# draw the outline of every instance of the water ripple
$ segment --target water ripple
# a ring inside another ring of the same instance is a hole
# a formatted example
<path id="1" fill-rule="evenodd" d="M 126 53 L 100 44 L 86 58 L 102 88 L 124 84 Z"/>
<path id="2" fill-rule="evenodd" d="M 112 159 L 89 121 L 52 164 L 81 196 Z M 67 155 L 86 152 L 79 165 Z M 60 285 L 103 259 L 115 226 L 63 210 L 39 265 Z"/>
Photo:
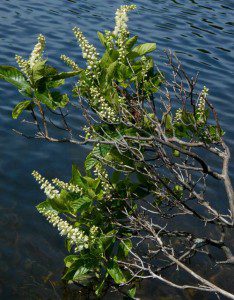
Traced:
<path id="1" fill-rule="evenodd" d="M 20 126 L 20 122 L 10 120 L 12 107 L 19 101 L 20 97 L 7 83 L 0 82 L 0 156 L 1 226 L 2 239 L 4 246 L 0 260 L 0 269 L 3 275 L 3 283 L 1 299 L 34 299 L 35 295 L 25 293 L 28 285 L 33 286 L 43 299 L 52 299 L 54 296 L 52 287 L 45 284 L 43 279 L 52 269 L 52 278 L 58 278 L 57 274 L 62 270 L 61 262 L 64 254 L 63 243 L 54 230 L 39 216 L 34 207 L 42 198 L 30 174 L 33 169 L 38 169 L 50 177 L 55 176 L 67 179 L 70 174 L 70 168 L 72 161 L 81 165 L 86 153 L 74 146 L 49 144 L 39 141 L 29 141 L 14 135 L 11 129 Z M 154 55 L 160 67 L 164 68 L 162 61 L 162 52 L 164 48 L 169 48 L 176 52 L 191 76 L 199 71 L 200 75 L 199 88 L 206 84 L 211 90 L 211 100 L 217 108 L 222 126 L 226 132 L 226 139 L 232 147 L 234 143 L 234 135 L 233 118 L 234 112 L 233 99 L 233 41 L 234 29 L 232 0 L 135 0 L 139 10 L 135 13 L 131 13 L 129 26 L 131 30 L 137 34 L 142 42 L 149 41 L 157 41 L 158 53 Z M 61 53 L 67 54 L 82 64 L 82 57 L 72 32 L 72 27 L 76 25 L 82 29 L 90 41 L 96 44 L 98 40 L 95 30 L 113 29 L 114 10 L 124 1 L 100 0 L 59 0 L 55 1 L 47 0 L 42 1 L 34 0 L 0 0 L 0 39 L 1 45 L 0 64 L 15 64 L 14 57 L 15 53 L 27 57 L 35 43 L 38 34 L 43 33 L 47 38 L 47 52 L 49 62 L 62 69 L 67 69 L 59 59 Z M 81 115 L 72 115 L 72 119 L 79 131 L 81 124 Z M 233 166 L 230 173 L 234 175 Z M 123 3 L 132 3 L 130 0 Z"/>

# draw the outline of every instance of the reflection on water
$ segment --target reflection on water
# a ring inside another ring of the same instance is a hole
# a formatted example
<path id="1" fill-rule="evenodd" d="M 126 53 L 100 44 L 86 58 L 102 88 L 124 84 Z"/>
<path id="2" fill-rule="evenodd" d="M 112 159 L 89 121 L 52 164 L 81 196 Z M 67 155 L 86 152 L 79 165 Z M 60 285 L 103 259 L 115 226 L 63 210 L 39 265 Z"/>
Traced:
<path id="1" fill-rule="evenodd" d="M 20 99 L 16 92 L 6 83 L 0 81 L 0 188 L 1 194 L 0 210 L 1 214 L 0 225 L 1 252 L 0 257 L 0 299 L 78 299 L 82 297 L 71 290 L 68 294 L 58 281 L 63 269 L 62 259 L 65 254 L 63 242 L 56 232 L 36 211 L 34 207 L 42 197 L 30 174 L 33 169 L 38 169 L 48 177 L 56 176 L 65 179 L 69 177 L 71 163 L 75 162 L 80 166 L 85 156 L 85 152 L 74 146 L 48 144 L 40 141 L 29 141 L 15 135 L 10 129 L 18 126 L 19 122 L 10 120 L 12 108 Z M 196 71 L 200 71 L 200 86 L 207 85 L 211 92 L 211 99 L 220 114 L 221 123 L 226 133 L 227 142 L 233 147 L 234 128 L 232 124 L 234 109 L 231 98 L 233 93 L 233 40 L 234 30 L 232 0 L 140 0 L 135 0 L 139 11 L 131 14 L 130 29 L 140 36 L 141 41 L 157 41 L 158 52 L 155 56 L 159 65 L 163 70 L 162 50 L 169 47 L 176 52 L 191 75 Z M 68 0 L 45 0 L 40 2 L 36 0 L 0 0 L 0 39 L 1 43 L 0 64 L 13 64 L 15 52 L 25 57 L 31 51 L 38 33 L 43 33 L 47 38 L 47 54 L 51 63 L 62 68 L 59 58 L 61 53 L 68 54 L 79 62 L 81 55 L 71 30 L 74 25 L 79 26 L 93 43 L 98 42 L 94 31 L 112 28 L 114 11 L 123 1 L 99 0 Z M 146 283 L 139 292 L 142 299 L 214 299 L 210 296 L 190 293 L 183 294 L 172 289 L 166 289 L 159 284 Z M 212 270 L 207 274 L 231 291 L 231 283 L 222 282 L 223 273 Z M 82 117 L 78 115 L 72 118 L 79 130 Z M 114 299 L 120 299 L 117 295 L 110 295 Z M 222 200 L 217 204 L 222 208 Z M 232 167 L 231 172 L 232 178 L 234 169 Z M 124 1 L 127 4 L 133 1 Z"/>

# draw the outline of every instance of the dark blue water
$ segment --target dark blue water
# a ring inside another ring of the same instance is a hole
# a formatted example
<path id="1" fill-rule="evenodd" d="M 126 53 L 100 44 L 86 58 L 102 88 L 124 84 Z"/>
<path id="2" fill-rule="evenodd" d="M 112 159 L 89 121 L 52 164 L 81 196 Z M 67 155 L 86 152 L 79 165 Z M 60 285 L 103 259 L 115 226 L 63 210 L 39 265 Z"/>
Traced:
<path id="1" fill-rule="evenodd" d="M 139 35 L 141 41 L 157 41 L 158 52 L 155 56 L 159 66 L 163 68 L 162 56 L 164 48 L 169 48 L 176 52 L 190 75 L 200 71 L 199 87 L 206 85 L 210 90 L 210 99 L 217 108 L 223 128 L 226 133 L 226 140 L 233 152 L 234 127 L 233 122 L 234 111 L 233 98 L 234 91 L 233 80 L 234 21 L 233 16 L 234 5 L 233 0 L 152 0 L 139 1 L 81 0 L 42 0 L 0 0 L 0 64 L 15 64 L 14 57 L 15 53 L 26 56 L 30 53 L 39 33 L 45 34 L 47 41 L 47 55 L 51 64 L 64 69 L 63 63 L 59 61 L 60 54 L 67 54 L 81 62 L 80 51 L 76 43 L 71 30 L 75 24 L 79 26 L 93 43 L 99 42 L 95 34 L 96 30 L 112 29 L 115 9 L 122 4 L 134 3 L 138 5 L 137 12 L 131 13 L 129 26 L 134 33 Z M 11 109 L 21 98 L 10 85 L 0 81 L 0 242 L 1 246 L 0 261 L 0 299 L 60 299 L 65 292 L 59 286 L 58 280 L 63 268 L 62 260 L 65 254 L 63 242 L 54 229 L 37 213 L 35 206 L 43 197 L 30 174 L 34 168 L 49 177 L 69 178 L 72 161 L 81 165 L 85 155 L 84 149 L 77 146 L 50 144 L 37 140 L 27 140 L 14 134 L 11 128 L 17 128 L 21 122 L 11 120 Z M 157 285 L 148 284 L 139 292 L 143 299 L 195 299 L 194 295 L 185 294 Z M 224 287 L 230 289 L 230 283 L 222 279 L 222 271 L 217 280 Z M 78 114 L 72 118 L 78 130 L 81 125 L 81 116 Z M 233 179 L 234 168 L 230 170 Z M 199 299 L 209 299 L 202 295 Z"/>

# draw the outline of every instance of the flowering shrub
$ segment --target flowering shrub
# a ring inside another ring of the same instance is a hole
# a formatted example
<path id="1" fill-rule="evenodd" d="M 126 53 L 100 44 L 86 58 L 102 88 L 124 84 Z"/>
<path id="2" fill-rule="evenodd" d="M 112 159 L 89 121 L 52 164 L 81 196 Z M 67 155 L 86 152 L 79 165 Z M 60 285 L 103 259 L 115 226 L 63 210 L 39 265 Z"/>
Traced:
<path id="1" fill-rule="evenodd" d="M 45 38 L 40 34 L 37 43 L 28 60 L 15 56 L 20 69 L 7 66 L 0 66 L 0 77 L 17 87 L 22 95 L 28 99 L 16 105 L 12 114 L 17 119 L 24 110 L 30 111 L 38 131 L 35 137 L 45 139 L 52 142 L 67 142 L 79 144 L 73 137 L 62 108 L 68 108 L 71 102 L 67 94 L 62 94 L 59 89 L 65 82 L 66 78 L 77 76 L 78 80 L 73 89 L 74 96 L 78 99 L 87 123 L 84 129 L 83 143 L 92 143 L 93 147 L 85 161 L 85 175 L 81 174 L 76 166 L 72 166 L 72 177 L 68 183 L 56 178 L 50 182 L 35 171 L 32 173 L 48 198 L 37 206 L 38 211 L 65 237 L 67 250 L 71 253 L 65 259 L 66 271 L 62 278 L 67 281 L 89 286 L 98 297 L 102 296 L 108 287 L 112 285 L 130 298 L 135 298 L 136 286 L 140 279 L 151 278 L 160 280 L 175 287 L 184 288 L 163 277 L 161 272 L 170 267 L 176 265 L 197 279 L 202 285 L 185 287 L 224 294 L 228 293 L 206 280 L 184 265 L 184 261 L 188 260 L 204 245 L 221 247 L 222 241 L 218 242 L 193 233 L 176 229 L 166 229 L 168 221 L 183 215 L 188 215 L 198 219 L 202 227 L 209 223 L 223 227 L 233 227 L 233 207 L 230 200 L 231 215 L 224 216 L 218 212 L 204 199 L 205 189 L 205 180 L 208 175 L 225 183 L 229 201 L 233 196 L 225 166 L 221 174 L 213 170 L 196 150 L 202 148 L 228 162 L 228 151 L 222 139 L 223 132 L 219 125 L 215 110 L 208 100 L 208 90 L 205 86 L 200 93 L 194 93 L 195 81 L 190 80 L 179 64 L 176 68 L 170 56 L 169 63 L 173 70 L 174 81 L 168 82 L 163 74 L 155 67 L 154 60 L 149 54 L 157 48 L 155 42 L 136 45 L 138 36 L 130 37 L 127 25 L 127 13 L 135 9 L 135 5 L 123 5 L 116 11 L 114 31 L 98 32 L 98 36 L 105 50 L 101 56 L 94 46 L 89 43 L 79 28 L 75 27 L 73 31 L 82 51 L 87 68 L 81 69 L 76 62 L 67 56 L 61 54 L 61 58 L 73 71 L 59 73 L 55 68 L 51 67 L 43 57 Z M 46 113 L 54 110 L 60 114 L 64 128 L 69 137 L 55 138 L 50 135 Z M 198 211 L 187 203 L 192 200 L 197 203 Z M 177 77 L 187 82 L 187 87 L 176 81 Z M 215 118 L 210 123 L 212 112 Z"/>

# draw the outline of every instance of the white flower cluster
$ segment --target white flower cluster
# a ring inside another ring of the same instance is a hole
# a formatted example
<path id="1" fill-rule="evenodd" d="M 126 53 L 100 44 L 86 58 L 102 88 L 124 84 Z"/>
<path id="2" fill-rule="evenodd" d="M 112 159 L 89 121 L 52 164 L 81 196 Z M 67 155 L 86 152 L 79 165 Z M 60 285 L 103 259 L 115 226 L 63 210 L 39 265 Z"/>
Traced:
<path id="1" fill-rule="evenodd" d="M 66 221 L 59 217 L 57 212 L 52 210 L 40 209 L 38 209 L 39 212 L 44 215 L 47 219 L 53 226 L 58 228 L 59 231 L 61 236 L 67 236 L 72 245 L 76 246 L 75 247 L 74 252 L 78 252 L 84 249 L 87 249 L 89 246 L 88 242 L 89 240 L 88 236 L 84 234 L 85 233 L 77 228 L 75 228 Z"/>
<path id="2" fill-rule="evenodd" d="M 95 238 L 98 233 L 99 229 L 97 226 L 93 225 L 90 229 L 90 238 L 93 239 Z"/>
<path id="3" fill-rule="evenodd" d="M 204 115 L 203 114 L 205 110 L 206 99 L 208 95 L 209 89 L 205 86 L 204 86 L 202 91 L 201 92 L 199 97 L 198 108 L 198 112 L 200 115 Z"/>
<path id="4" fill-rule="evenodd" d="M 182 116 L 182 109 L 178 109 L 175 114 L 174 121 L 175 122 L 181 122 Z"/>
<path id="5" fill-rule="evenodd" d="M 86 124 L 83 128 L 83 129 L 85 133 L 85 139 L 93 139 L 95 138 L 94 133 L 95 132 L 92 126 L 86 126 Z"/>
<path id="6" fill-rule="evenodd" d="M 112 187 L 110 183 L 109 184 L 108 174 L 106 170 L 105 170 L 101 164 L 97 164 L 95 165 L 94 174 L 99 178 L 100 178 L 102 185 L 103 189 L 107 195 L 112 189 Z"/>
<path id="7" fill-rule="evenodd" d="M 115 27 L 113 33 L 118 39 L 117 40 L 117 45 L 119 48 L 119 57 L 118 59 L 120 62 L 125 59 L 126 52 L 125 45 L 124 46 L 127 37 L 128 37 L 129 34 L 127 26 L 128 17 L 127 14 L 128 12 L 135 9 L 137 7 L 134 5 L 123 5 L 118 9 L 117 9 L 115 17 Z"/>
<path id="8" fill-rule="evenodd" d="M 17 62 L 22 72 L 29 78 L 30 76 L 30 65 L 29 61 L 25 60 L 20 56 L 19 55 L 15 55 L 16 62 Z"/>
<path id="9" fill-rule="evenodd" d="M 29 63 L 31 68 L 34 66 L 37 61 L 41 58 L 43 51 L 45 47 L 45 38 L 41 33 L 38 37 L 38 42 L 35 46 L 33 50 L 29 59 Z"/>
<path id="10" fill-rule="evenodd" d="M 101 119 L 104 119 L 108 121 L 109 122 L 117 122 L 118 120 L 118 119 L 115 112 L 110 106 L 106 100 L 99 92 L 97 87 L 91 87 L 90 90 L 91 95 L 93 99 L 92 99 L 93 101 L 98 103 L 97 107 L 98 107 L 97 111 Z"/>
<path id="11" fill-rule="evenodd" d="M 83 34 L 79 28 L 75 27 L 73 30 L 74 34 L 77 39 L 82 50 L 83 56 L 87 61 L 87 68 L 90 70 L 94 70 L 98 71 L 98 63 L 99 65 L 98 57 L 99 53 L 97 53 L 96 49 L 93 45 L 89 44 L 88 40 L 85 38 Z M 93 73 L 93 77 L 96 77 L 95 73 L 94 75 Z"/>
<path id="12" fill-rule="evenodd" d="M 206 121 L 205 113 L 206 97 L 207 99 L 209 89 L 205 86 L 204 86 L 199 96 L 198 101 L 196 114 L 198 118 L 197 121 L 198 124 L 203 125 Z"/>
<path id="13" fill-rule="evenodd" d="M 40 188 L 41 188 L 49 199 L 53 199 L 58 196 L 59 196 L 59 192 L 50 182 L 40 175 L 37 171 L 33 171 L 32 174 L 36 180 L 41 186 Z"/>
<path id="14" fill-rule="evenodd" d="M 77 64 L 71 59 L 65 55 L 62 55 L 60 56 L 61 60 L 62 60 L 70 67 L 75 71 L 79 71 L 79 68 Z"/>
<path id="15" fill-rule="evenodd" d="M 69 191 L 69 192 L 80 193 L 82 190 L 79 186 L 69 183 L 64 182 L 56 178 L 51 180 L 53 181 L 52 182 L 57 186 L 62 189 Z"/>
<path id="16" fill-rule="evenodd" d="M 115 27 L 113 33 L 113 34 L 117 36 L 118 34 L 122 34 L 127 32 L 127 26 L 128 18 L 127 13 L 132 10 L 136 9 L 136 5 L 123 5 L 118 9 L 117 10 L 115 16 Z"/>

